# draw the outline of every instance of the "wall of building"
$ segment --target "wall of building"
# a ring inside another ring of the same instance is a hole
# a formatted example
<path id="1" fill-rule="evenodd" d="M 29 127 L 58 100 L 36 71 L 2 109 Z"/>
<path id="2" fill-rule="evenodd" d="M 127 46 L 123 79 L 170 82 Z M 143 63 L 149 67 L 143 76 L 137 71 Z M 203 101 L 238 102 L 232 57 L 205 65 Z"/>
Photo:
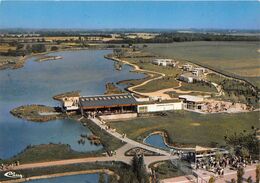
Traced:
<path id="1" fill-rule="evenodd" d="M 137 117 L 137 113 L 127 113 L 125 114 L 118 114 L 106 115 L 100 116 L 101 119 L 106 120 L 111 120 L 126 119 L 135 118 Z"/>
<path id="2" fill-rule="evenodd" d="M 148 104 L 138 105 L 137 111 L 139 112 L 137 113 L 153 112 L 169 111 L 174 110 L 181 110 L 183 109 L 183 105 L 182 102 L 176 102 L 174 103 L 164 103 L 152 104 Z"/>

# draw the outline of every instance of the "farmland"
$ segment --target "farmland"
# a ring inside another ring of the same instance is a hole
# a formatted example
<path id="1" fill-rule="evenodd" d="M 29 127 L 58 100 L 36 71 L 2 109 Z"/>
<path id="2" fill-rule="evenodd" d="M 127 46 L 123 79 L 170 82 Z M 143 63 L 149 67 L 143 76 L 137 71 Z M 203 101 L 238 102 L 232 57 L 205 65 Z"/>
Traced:
<path id="1" fill-rule="evenodd" d="M 160 44 L 150 44 L 145 50 L 159 55 L 178 59 L 183 60 L 189 60 L 189 61 L 223 71 L 225 73 L 229 73 L 244 77 L 258 86 L 260 86 L 260 83 L 256 80 L 259 80 L 260 74 L 260 59 L 259 44 L 256 42 L 181 42 L 183 43 Z"/>

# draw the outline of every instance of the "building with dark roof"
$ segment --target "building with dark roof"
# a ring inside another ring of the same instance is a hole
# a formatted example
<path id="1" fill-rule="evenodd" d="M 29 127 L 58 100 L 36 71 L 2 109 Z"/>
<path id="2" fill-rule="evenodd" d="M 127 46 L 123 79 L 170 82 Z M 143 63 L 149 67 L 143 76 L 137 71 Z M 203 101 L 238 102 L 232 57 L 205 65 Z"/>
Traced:
<path id="1" fill-rule="evenodd" d="M 81 112 L 92 111 L 106 113 L 112 113 L 119 112 L 117 113 L 124 112 L 136 112 L 138 103 L 132 94 L 117 94 L 115 95 L 100 95 L 92 96 L 80 97 L 79 100 L 79 106 L 81 110 Z"/>

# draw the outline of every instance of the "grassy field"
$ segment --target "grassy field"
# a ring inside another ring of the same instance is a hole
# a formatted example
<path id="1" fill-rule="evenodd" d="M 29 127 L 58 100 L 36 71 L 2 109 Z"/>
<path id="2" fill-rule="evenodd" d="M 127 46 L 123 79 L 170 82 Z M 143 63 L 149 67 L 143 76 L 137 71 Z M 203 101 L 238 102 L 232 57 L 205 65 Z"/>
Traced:
<path id="1" fill-rule="evenodd" d="M 209 115 L 195 113 L 184 111 L 176 111 L 174 112 L 167 112 L 167 116 L 160 116 L 148 118 L 138 118 L 131 120 L 127 121 L 111 122 L 111 126 L 121 133 L 126 133 L 128 137 L 132 139 L 136 139 L 140 140 L 144 138 L 150 133 L 154 131 L 161 130 L 168 132 L 169 137 L 169 141 L 174 143 L 174 145 L 190 145 L 194 146 L 196 145 L 213 146 L 214 144 L 223 145 L 225 144 L 224 140 L 224 136 L 228 133 L 241 132 L 244 130 L 250 130 L 252 126 L 260 128 L 259 119 L 259 113 L 257 112 L 242 113 L 236 114 L 207 114 Z"/>
<path id="2" fill-rule="evenodd" d="M 253 79 L 249 81 L 255 82 L 255 77 L 260 78 L 260 60 L 259 43 L 255 42 L 182 42 L 184 43 L 160 44 L 150 44 L 145 50 L 162 56 L 163 56 L 192 61 L 192 62 L 196 63 L 210 66 L 214 68 L 222 70 L 226 72 L 235 74 L 249 79 Z M 259 82 L 256 83 L 260 84 Z"/>
<path id="3" fill-rule="evenodd" d="M 186 83 L 183 82 L 181 87 L 180 88 L 181 90 L 188 91 L 194 91 L 209 92 L 217 92 L 216 88 L 212 85 L 208 85 L 200 83 L 194 83 L 190 84 Z"/>
<path id="4" fill-rule="evenodd" d="M 16 47 L 15 46 L 11 46 L 8 44 L 0 44 L 0 52 L 8 52 L 8 50 L 16 50 Z"/>
<path id="5" fill-rule="evenodd" d="M 150 82 L 145 85 L 135 88 L 136 91 L 145 93 L 148 92 L 153 92 L 161 89 L 165 89 L 178 86 L 178 82 L 176 81 L 174 77 L 164 77 L 164 78 L 156 80 Z"/>

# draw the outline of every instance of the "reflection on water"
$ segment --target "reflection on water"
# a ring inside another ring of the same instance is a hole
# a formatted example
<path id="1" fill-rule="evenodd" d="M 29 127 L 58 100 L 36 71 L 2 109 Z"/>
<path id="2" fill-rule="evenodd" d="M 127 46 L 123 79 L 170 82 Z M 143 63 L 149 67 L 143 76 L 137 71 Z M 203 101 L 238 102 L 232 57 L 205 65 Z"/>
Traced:
<path id="1" fill-rule="evenodd" d="M 81 90 L 81 94 L 86 95 L 103 94 L 105 89 L 105 83 L 119 81 L 119 80 L 140 78 L 144 75 L 128 72 L 131 68 L 125 65 L 121 71 L 115 71 L 112 61 L 103 58 L 105 55 L 111 52 L 107 50 L 85 50 L 81 51 L 69 51 L 56 53 L 51 55 L 58 55 L 64 58 L 60 60 L 48 61 L 39 63 L 35 62 L 31 59 L 26 63 L 25 67 L 15 70 L 6 70 L 0 71 L 0 158 L 8 158 L 22 151 L 27 145 L 46 144 L 51 142 L 69 144 L 74 150 L 81 151 L 91 151 L 99 149 L 103 147 L 91 145 L 88 141 L 83 145 L 76 142 L 80 138 L 80 134 L 90 133 L 90 131 L 75 121 L 69 120 L 58 120 L 45 123 L 35 123 L 13 117 L 9 112 L 13 108 L 26 104 L 42 104 L 55 106 L 59 103 L 51 99 L 53 95 L 64 92 L 76 90 Z"/>

